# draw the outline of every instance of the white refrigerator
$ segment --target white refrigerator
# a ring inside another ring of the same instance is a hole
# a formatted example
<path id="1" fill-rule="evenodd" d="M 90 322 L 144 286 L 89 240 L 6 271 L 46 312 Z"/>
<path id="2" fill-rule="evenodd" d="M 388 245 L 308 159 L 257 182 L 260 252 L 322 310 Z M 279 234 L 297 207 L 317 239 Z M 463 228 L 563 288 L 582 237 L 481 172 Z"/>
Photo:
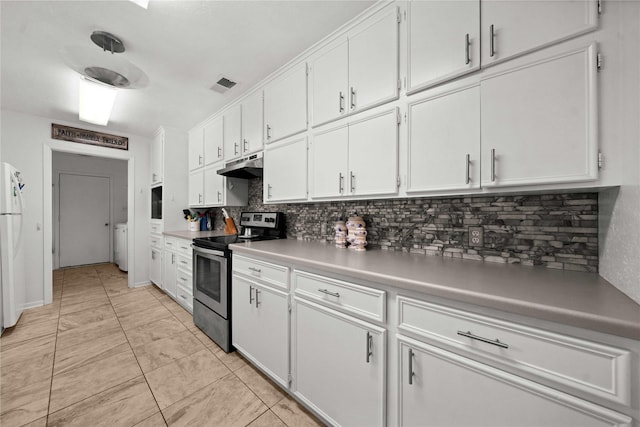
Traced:
<path id="1" fill-rule="evenodd" d="M 2 330 L 15 325 L 23 310 L 26 299 L 24 257 L 21 248 L 24 203 L 22 198 L 23 184 L 20 172 L 14 167 L 7 163 L 0 163 L 0 263 L 2 286 L 1 298 Z"/>

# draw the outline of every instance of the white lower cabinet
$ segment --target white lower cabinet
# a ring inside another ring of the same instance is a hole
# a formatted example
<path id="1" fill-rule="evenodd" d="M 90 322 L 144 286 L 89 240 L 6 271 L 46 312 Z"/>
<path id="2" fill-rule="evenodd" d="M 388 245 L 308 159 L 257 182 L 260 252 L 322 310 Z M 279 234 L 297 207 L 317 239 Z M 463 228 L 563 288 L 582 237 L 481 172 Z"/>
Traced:
<path id="1" fill-rule="evenodd" d="M 273 379 L 283 387 L 288 388 L 289 360 L 288 354 L 289 330 L 289 298 L 288 293 L 270 287 L 234 274 L 232 288 L 232 322 L 233 326 L 232 343 L 239 351 L 267 373 Z"/>
<path id="2" fill-rule="evenodd" d="M 162 250 L 155 247 L 151 247 L 150 250 L 149 278 L 151 282 L 158 286 L 160 288 L 162 288 L 162 272 L 163 268 L 162 261 Z"/>
<path id="3" fill-rule="evenodd" d="M 164 256 L 164 283 L 163 290 L 170 296 L 175 299 L 177 290 L 177 257 L 176 252 L 165 249 Z"/>
<path id="4" fill-rule="evenodd" d="M 349 426 L 385 426 L 385 399 L 386 331 L 382 328 L 296 297 L 295 302 L 295 321 L 292 332 L 293 348 L 293 378 L 295 395 L 326 418 L 331 424 Z"/>
<path id="5" fill-rule="evenodd" d="M 570 395 L 445 350 L 407 338 L 398 336 L 398 352 L 400 361 L 399 390 L 399 413 L 398 426 L 544 426 L 551 427 L 582 426 L 630 426 L 633 421 L 629 417 Z"/>

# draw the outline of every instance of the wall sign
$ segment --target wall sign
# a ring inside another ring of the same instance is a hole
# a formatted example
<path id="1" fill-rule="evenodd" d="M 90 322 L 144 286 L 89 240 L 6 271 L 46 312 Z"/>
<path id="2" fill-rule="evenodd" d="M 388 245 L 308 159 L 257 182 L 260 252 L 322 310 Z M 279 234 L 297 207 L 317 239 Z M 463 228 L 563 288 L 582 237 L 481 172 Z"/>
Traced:
<path id="1" fill-rule="evenodd" d="M 62 140 L 84 144 L 95 145 L 104 147 L 128 150 L 128 138 L 104 133 L 81 129 L 52 123 L 52 139 Z"/>

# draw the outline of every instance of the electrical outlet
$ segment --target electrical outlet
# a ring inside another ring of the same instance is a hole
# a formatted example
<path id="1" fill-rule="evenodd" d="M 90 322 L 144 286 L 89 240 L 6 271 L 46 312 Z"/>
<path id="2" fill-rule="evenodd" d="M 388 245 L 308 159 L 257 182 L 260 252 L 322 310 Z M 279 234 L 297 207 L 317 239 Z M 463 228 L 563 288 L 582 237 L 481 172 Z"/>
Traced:
<path id="1" fill-rule="evenodd" d="M 483 227 L 469 227 L 469 246 L 474 247 L 480 247 L 484 245 L 484 238 Z"/>

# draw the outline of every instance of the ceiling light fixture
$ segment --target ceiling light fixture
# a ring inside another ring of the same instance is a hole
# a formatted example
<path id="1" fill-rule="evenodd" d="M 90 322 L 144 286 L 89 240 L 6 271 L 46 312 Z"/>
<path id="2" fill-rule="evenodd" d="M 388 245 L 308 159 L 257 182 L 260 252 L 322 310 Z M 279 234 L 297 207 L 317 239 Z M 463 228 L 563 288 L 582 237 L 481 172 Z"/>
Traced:
<path id="1" fill-rule="evenodd" d="M 100 82 L 84 76 L 80 76 L 79 99 L 79 119 L 83 121 L 99 125 L 106 126 L 108 122 L 115 100 L 117 93 L 117 88 Z"/>
<path id="2" fill-rule="evenodd" d="M 148 8 L 149 0 L 129 0 L 132 2 L 145 9 L 147 9 Z"/>

